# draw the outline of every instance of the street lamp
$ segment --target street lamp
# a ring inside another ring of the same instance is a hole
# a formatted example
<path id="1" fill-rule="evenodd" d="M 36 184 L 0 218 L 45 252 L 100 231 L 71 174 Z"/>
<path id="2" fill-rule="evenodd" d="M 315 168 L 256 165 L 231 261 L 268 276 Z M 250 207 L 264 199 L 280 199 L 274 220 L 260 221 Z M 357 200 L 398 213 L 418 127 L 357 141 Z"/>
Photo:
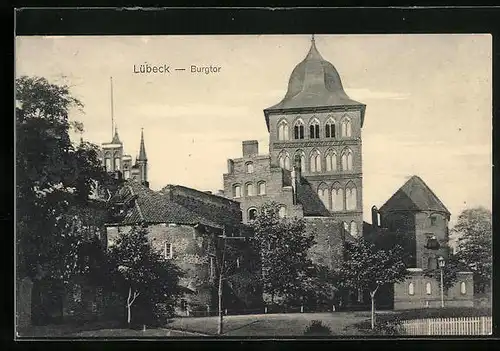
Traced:
<path id="1" fill-rule="evenodd" d="M 441 306 L 443 309 L 444 305 L 444 295 L 443 276 L 443 269 L 445 265 L 445 261 L 443 257 L 439 256 L 441 257 L 438 257 L 438 262 L 440 270 L 440 274 L 441 290 Z"/>

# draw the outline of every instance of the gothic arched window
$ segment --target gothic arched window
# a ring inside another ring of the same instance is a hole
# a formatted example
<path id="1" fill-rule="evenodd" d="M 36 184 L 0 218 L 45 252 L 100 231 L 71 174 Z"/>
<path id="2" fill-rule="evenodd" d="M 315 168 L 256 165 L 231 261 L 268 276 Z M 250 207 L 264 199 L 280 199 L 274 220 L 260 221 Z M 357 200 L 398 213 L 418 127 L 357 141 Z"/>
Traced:
<path id="1" fill-rule="evenodd" d="M 257 216 L 257 209 L 253 208 L 250 208 L 248 211 L 248 219 L 251 220 L 255 220 Z"/>
<path id="2" fill-rule="evenodd" d="M 355 210 L 357 207 L 357 190 L 354 184 L 353 183 L 349 183 L 346 187 L 345 195 L 346 197 L 346 209 L 349 210 Z"/>
<path id="3" fill-rule="evenodd" d="M 313 172 L 320 172 L 321 170 L 321 158 L 320 154 L 318 150 L 315 150 L 311 152 L 310 161 L 310 171 Z"/>
<path id="4" fill-rule="evenodd" d="M 358 233 L 358 227 L 355 221 L 351 221 L 350 226 L 350 233 L 353 237 L 357 237 Z"/>
<path id="5" fill-rule="evenodd" d="M 296 152 L 295 155 L 299 155 L 300 156 L 301 164 L 301 172 L 305 173 L 306 171 L 306 162 L 305 155 L 303 151 L 300 150 Z"/>
<path id="6" fill-rule="evenodd" d="M 304 122 L 300 119 L 299 119 L 295 122 L 294 129 L 294 139 L 304 139 Z"/>
<path id="7" fill-rule="evenodd" d="M 353 156 L 352 151 L 348 148 L 347 148 L 343 150 L 342 155 L 342 170 L 345 171 L 351 171 L 353 166 Z"/>
<path id="8" fill-rule="evenodd" d="M 320 124 L 318 119 L 314 118 L 310 123 L 309 128 L 309 138 L 312 139 L 318 139 L 320 136 Z"/>
<path id="9" fill-rule="evenodd" d="M 266 182 L 263 181 L 258 184 L 258 194 L 261 195 L 265 195 L 266 193 Z"/>
<path id="10" fill-rule="evenodd" d="M 352 126 L 351 122 L 349 118 L 344 118 L 346 119 L 343 119 L 341 124 L 342 132 L 342 137 L 351 137 L 352 133 Z"/>
<path id="11" fill-rule="evenodd" d="M 290 158 L 287 152 L 286 151 L 282 151 L 284 152 L 281 152 L 278 158 L 279 158 L 279 163 L 281 168 L 285 169 L 290 170 Z"/>
<path id="12" fill-rule="evenodd" d="M 241 196 L 241 186 L 239 185 L 234 185 L 233 188 L 233 197 L 236 198 L 240 198 Z"/>
<path id="13" fill-rule="evenodd" d="M 336 171 L 337 167 L 337 155 L 335 151 L 333 150 L 329 150 L 326 155 L 326 171 Z"/>
<path id="14" fill-rule="evenodd" d="M 331 192 L 332 196 L 332 210 L 335 211 L 343 211 L 344 207 L 343 189 L 341 188 L 339 183 L 335 183 L 333 187 Z"/>
<path id="15" fill-rule="evenodd" d="M 333 118 L 329 118 L 326 123 L 325 126 L 325 137 L 328 138 L 335 138 L 336 134 L 336 127 L 335 122 Z"/>
<path id="16" fill-rule="evenodd" d="M 116 156 L 115 155 L 114 164 L 115 170 L 120 170 L 121 168 L 120 161 L 121 161 L 120 157 Z"/>
<path id="17" fill-rule="evenodd" d="M 282 120 L 278 125 L 278 140 L 289 140 L 289 128 L 288 123 L 284 120 Z"/>
<path id="18" fill-rule="evenodd" d="M 427 295 L 431 295 L 432 293 L 432 287 L 430 282 L 427 282 L 426 285 L 426 293 Z"/>
<path id="19" fill-rule="evenodd" d="M 465 282 L 461 282 L 460 285 L 460 291 L 462 295 L 465 295 L 467 292 L 466 288 L 466 284 Z"/>
<path id="20" fill-rule="evenodd" d="M 105 160 L 105 165 L 106 171 L 110 172 L 112 170 L 111 159 L 112 158 L 106 157 Z"/>
<path id="21" fill-rule="evenodd" d="M 329 209 L 330 208 L 329 199 L 329 195 L 328 186 L 324 183 L 323 183 L 319 185 L 318 190 L 318 196 L 322 202 L 325 207 L 325 208 Z"/>
<path id="22" fill-rule="evenodd" d="M 246 196 L 252 196 L 254 195 L 254 191 L 253 184 L 251 183 L 247 183 L 245 187 L 246 187 Z"/>

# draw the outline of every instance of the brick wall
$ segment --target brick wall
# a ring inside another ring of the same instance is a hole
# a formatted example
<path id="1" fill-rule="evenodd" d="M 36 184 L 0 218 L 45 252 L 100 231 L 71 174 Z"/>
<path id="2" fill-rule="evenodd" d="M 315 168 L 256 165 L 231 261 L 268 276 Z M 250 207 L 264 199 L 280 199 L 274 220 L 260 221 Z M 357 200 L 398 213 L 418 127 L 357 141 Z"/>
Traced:
<path id="1" fill-rule="evenodd" d="M 232 160 L 234 165 L 233 172 L 224 174 L 224 193 L 229 197 L 233 197 L 233 190 L 235 185 L 241 186 L 241 198 L 232 198 L 241 204 L 242 216 L 244 224 L 248 222 L 248 211 L 253 208 L 257 209 L 267 202 L 273 201 L 286 207 L 287 215 L 293 217 L 295 216 L 302 217 L 302 206 L 293 204 L 293 191 L 291 186 L 284 187 L 284 172 L 281 168 L 271 167 L 269 156 L 250 156 L 252 157 L 241 158 Z M 247 196 L 245 186 L 250 183 L 254 186 L 254 196 Z M 259 188 L 258 187 L 261 182 L 265 182 L 266 186 L 265 195 L 259 195 Z M 248 174 L 245 166 L 248 162 L 252 162 L 254 167 L 253 172 Z"/>
<path id="2" fill-rule="evenodd" d="M 441 307 L 441 292 L 438 281 L 433 278 L 423 276 L 422 271 L 415 271 L 403 282 L 394 285 L 394 309 L 409 309 L 430 307 L 428 308 Z M 468 307 L 473 306 L 473 289 L 472 274 L 466 273 L 459 273 L 458 281 L 444 294 L 445 306 L 452 307 Z M 409 284 L 413 282 L 414 290 L 414 295 L 409 294 Z M 431 283 L 431 294 L 428 294 L 426 288 L 427 283 Z M 461 291 L 461 282 L 465 283 L 465 295 Z"/>
<path id="3" fill-rule="evenodd" d="M 314 233 L 316 244 L 311 248 L 309 253 L 311 258 L 315 263 L 327 266 L 331 269 L 337 268 L 341 262 L 343 255 L 344 241 L 341 234 L 341 224 L 331 217 L 305 217 L 306 231 Z"/>

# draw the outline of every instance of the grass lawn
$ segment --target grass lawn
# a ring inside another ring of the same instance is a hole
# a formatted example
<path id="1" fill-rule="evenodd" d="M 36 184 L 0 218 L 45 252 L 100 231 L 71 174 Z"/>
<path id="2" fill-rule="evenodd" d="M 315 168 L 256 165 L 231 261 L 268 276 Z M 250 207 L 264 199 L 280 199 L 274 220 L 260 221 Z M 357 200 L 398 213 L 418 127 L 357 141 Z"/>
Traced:
<path id="1" fill-rule="evenodd" d="M 224 316 L 224 336 L 254 336 L 258 337 L 293 336 L 302 336 L 304 331 L 312 320 L 319 320 L 330 327 L 333 335 L 359 335 L 356 329 L 351 326 L 369 318 L 369 312 L 333 312 L 331 313 L 296 313 Z M 197 318 L 176 318 L 165 327 L 180 330 L 184 330 L 202 333 L 209 335 L 216 335 L 218 326 L 218 317 L 201 317 Z"/>

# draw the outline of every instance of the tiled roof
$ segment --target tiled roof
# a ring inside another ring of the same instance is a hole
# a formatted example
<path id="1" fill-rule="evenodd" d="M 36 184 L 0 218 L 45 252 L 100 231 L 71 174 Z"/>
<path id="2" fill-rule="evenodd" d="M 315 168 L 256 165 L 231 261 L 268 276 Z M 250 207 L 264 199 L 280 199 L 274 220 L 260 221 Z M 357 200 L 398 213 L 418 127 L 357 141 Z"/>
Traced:
<path id="1" fill-rule="evenodd" d="M 124 225 L 131 225 L 141 223 L 171 223 L 193 225 L 200 224 L 220 229 L 221 225 L 207 218 L 205 218 L 158 193 L 137 182 L 131 181 L 127 181 L 118 192 L 111 200 L 112 203 L 124 202 L 128 199 L 136 198 L 127 207 L 125 215 L 119 224 Z"/>
<path id="2" fill-rule="evenodd" d="M 434 193 L 425 183 L 420 177 L 413 175 L 380 209 L 380 211 L 400 210 L 411 211 L 434 211 L 443 212 L 447 214 L 451 214 L 448 210 Z"/>

